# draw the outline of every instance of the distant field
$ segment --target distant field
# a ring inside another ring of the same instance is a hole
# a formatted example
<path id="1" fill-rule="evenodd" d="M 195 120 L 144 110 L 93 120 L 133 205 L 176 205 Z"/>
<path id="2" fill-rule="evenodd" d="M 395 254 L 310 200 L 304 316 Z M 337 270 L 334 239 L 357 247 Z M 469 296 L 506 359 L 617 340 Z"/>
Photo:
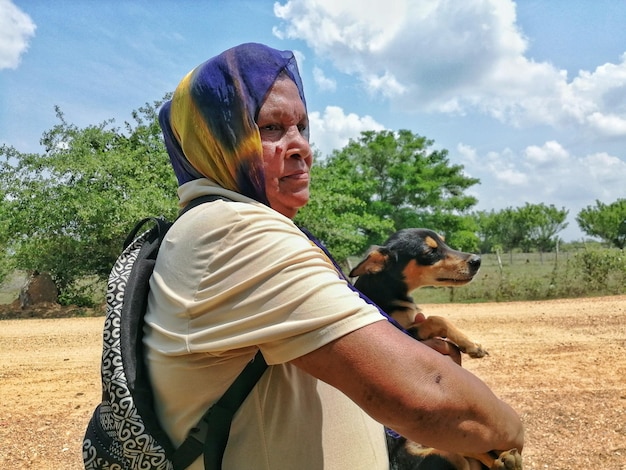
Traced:
<path id="1" fill-rule="evenodd" d="M 471 284 L 457 288 L 423 288 L 413 294 L 423 303 L 444 303 L 452 301 L 477 301 L 496 300 L 494 296 L 499 287 L 505 282 L 518 286 L 519 294 L 521 296 L 522 285 L 535 285 L 539 287 L 543 286 L 547 289 L 554 275 L 556 265 L 557 273 L 565 273 L 570 258 L 573 254 L 567 253 L 559 253 L 558 260 L 555 253 L 540 254 L 536 253 L 513 253 L 512 257 L 508 252 L 500 256 L 501 266 L 497 254 L 482 254 L 481 268 L 477 276 Z M 528 290 L 524 288 L 524 294 L 528 296 Z M 509 300 L 522 300 L 521 298 Z"/>
<path id="2" fill-rule="evenodd" d="M 455 302 L 470 303 L 477 302 L 538 300 L 587 296 L 614 295 L 626 294 L 626 257 L 621 250 L 582 250 L 561 252 L 557 255 L 553 253 L 504 253 L 500 258 L 495 254 L 482 254 L 482 266 L 476 278 L 471 284 L 456 288 L 425 288 L 413 293 L 418 303 L 444 303 Z M 26 276 L 17 273 L 0 286 L 0 305 L 9 304 L 17 298 Z M 360 259 L 355 258 L 351 260 L 354 266 Z"/>
<path id="3" fill-rule="evenodd" d="M 626 293 L 626 262 L 622 253 L 618 250 L 600 252 L 601 256 L 594 252 L 586 252 L 582 250 L 577 252 L 541 253 L 504 253 L 500 258 L 495 254 L 484 254 L 480 271 L 471 284 L 456 288 L 424 288 L 413 294 L 421 303 L 474 302 L 497 301 L 537 300 L 586 296 L 615 295 Z"/>

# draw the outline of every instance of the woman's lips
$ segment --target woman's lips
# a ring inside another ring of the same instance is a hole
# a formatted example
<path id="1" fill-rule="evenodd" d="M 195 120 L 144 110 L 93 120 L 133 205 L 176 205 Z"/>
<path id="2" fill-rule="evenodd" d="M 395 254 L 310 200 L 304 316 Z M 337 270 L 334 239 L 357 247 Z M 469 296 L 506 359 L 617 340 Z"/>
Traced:
<path id="1" fill-rule="evenodd" d="M 309 179 L 309 173 L 304 171 L 299 171 L 287 175 L 282 177 L 281 180 L 285 180 L 304 181 L 308 181 Z"/>

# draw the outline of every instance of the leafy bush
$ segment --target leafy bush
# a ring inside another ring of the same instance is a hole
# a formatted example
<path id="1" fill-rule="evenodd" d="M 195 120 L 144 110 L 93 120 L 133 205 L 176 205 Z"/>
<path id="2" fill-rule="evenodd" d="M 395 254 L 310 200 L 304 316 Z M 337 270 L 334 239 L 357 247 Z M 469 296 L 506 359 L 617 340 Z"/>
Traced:
<path id="1" fill-rule="evenodd" d="M 592 293 L 596 292 L 600 293 L 617 294 L 623 293 L 626 289 L 626 254 L 623 250 L 605 249 L 588 249 L 575 255 L 572 263 L 574 268 L 578 274 L 581 282 L 587 287 L 588 292 Z"/>

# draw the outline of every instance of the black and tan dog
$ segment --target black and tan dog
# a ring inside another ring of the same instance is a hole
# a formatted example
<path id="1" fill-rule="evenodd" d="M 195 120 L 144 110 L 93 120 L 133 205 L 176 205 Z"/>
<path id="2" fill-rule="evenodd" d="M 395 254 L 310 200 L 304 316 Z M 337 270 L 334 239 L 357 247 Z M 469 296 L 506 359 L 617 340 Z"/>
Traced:
<path id="1" fill-rule="evenodd" d="M 445 318 L 437 316 L 425 317 L 409 294 L 418 287 L 433 286 L 459 286 L 469 283 L 480 269 L 481 260 L 478 255 L 456 251 L 447 246 L 441 237 L 433 231 L 425 229 L 404 229 L 395 233 L 381 246 L 373 246 L 366 256 L 350 273 L 350 277 L 358 277 L 354 286 L 375 303 L 417 339 L 444 338 L 472 357 L 480 358 L 488 354 L 482 346 L 470 339 Z M 480 463 L 490 469 L 500 469 L 521 470 L 521 456 L 515 449 L 500 453 L 467 456 L 475 463 L 460 455 L 423 447 L 405 439 L 388 436 L 388 447 L 392 470 L 424 469 L 441 470 L 470 470 Z"/>

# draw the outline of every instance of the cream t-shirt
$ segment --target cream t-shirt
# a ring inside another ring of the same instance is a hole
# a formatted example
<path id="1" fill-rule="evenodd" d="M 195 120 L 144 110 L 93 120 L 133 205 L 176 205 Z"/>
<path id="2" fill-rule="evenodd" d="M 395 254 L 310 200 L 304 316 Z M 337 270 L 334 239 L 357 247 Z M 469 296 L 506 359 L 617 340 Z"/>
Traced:
<path id="1" fill-rule="evenodd" d="M 204 413 L 224 392 L 259 349 L 270 366 L 234 417 L 224 458 L 224 470 L 349 469 L 388 469 L 388 462 L 383 428 L 339 391 L 292 366 L 289 362 L 359 328 L 384 319 L 376 308 L 366 303 L 340 279 L 327 257 L 302 234 L 291 220 L 262 204 L 214 185 L 209 180 L 195 180 L 180 187 L 181 204 L 203 194 L 221 194 L 232 201 L 218 200 L 193 208 L 180 218 L 167 234 L 160 251 L 150 285 L 144 341 L 149 372 L 154 391 L 158 417 L 175 444 L 179 445 Z M 199 458 L 190 469 L 203 469 Z"/>

